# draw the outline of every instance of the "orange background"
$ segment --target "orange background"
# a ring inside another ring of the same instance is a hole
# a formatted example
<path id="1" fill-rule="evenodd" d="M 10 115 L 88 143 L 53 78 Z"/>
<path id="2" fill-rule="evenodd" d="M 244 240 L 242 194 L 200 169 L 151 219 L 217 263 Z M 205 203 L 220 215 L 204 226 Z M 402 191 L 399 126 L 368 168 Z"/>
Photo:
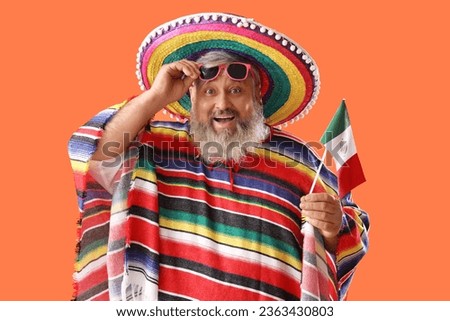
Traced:
<path id="1" fill-rule="evenodd" d="M 354 199 L 371 214 L 370 250 L 358 268 L 349 295 L 349 300 L 449 300 L 450 279 L 447 266 L 449 213 L 447 185 L 450 177 L 446 169 L 449 96 L 448 82 L 450 50 L 448 44 L 449 21 L 446 1 L 429 0 L 425 2 L 381 0 L 368 3 L 361 1 L 306 1 L 300 0 L 252 1 L 248 0 L 94 1 L 18 1 L 1 4 L 0 15 L 1 138 L 2 156 L 0 247 L 0 300 L 69 300 L 72 292 L 71 278 L 75 243 L 75 224 L 78 216 L 75 190 L 66 148 L 71 133 L 101 109 L 140 92 L 135 77 L 135 56 L 139 45 L 148 32 L 159 24 L 186 14 L 208 11 L 225 11 L 252 17 L 298 41 L 316 59 L 321 75 L 322 86 L 318 101 L 308 116 L 286 129 L 309 141 L 318 141 L 342 98 L 346 98 L 359 153 L 368 181 L 354 190 Z"/>

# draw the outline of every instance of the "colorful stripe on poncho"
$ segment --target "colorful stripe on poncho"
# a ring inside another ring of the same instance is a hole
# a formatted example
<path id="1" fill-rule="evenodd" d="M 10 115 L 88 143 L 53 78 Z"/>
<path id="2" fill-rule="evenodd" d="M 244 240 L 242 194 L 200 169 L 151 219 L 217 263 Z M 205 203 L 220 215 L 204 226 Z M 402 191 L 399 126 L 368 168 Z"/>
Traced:
<path id="1" fill-rule="evenodd" d="M 317 263 L 329 271 L 322 285 L 328 287 L 326 296 L 312 297 L 307 293 L 302 293 L 303 243 L 301 212 L 298 206 L 301 197 L 309 191 L 319 160 L 303 143 L 286 133 L 273 129 L 268 140 L 238 164 L 228 166 L 222 163 L 209 165 L 202 162 L 190 140 L 188 123 L 164 122 L 151 122 L 123 157 L 124 162 L 112 196 L 97 183 L 88 172 L 89 160 L 105 125 L 121 105 L 117 105 L 100 113 L 73 135 L 69 144 L 69 151 L 74 171 L 80 210 L 79 237 L 74 277 L 75 290 L 74 299 L 79 300 L 282 300 L 317 299 L 328 300 L 345 299 L 356 266 L 367 250 L 367 231 L 369 224 L 367 215 L 352 202 L 349 195 L 342 200 L 345 213 L 344 222 L 336 255 L 322 252 Z M 315 191 L 336 194 L 336 177 L 324 168 Z"/>

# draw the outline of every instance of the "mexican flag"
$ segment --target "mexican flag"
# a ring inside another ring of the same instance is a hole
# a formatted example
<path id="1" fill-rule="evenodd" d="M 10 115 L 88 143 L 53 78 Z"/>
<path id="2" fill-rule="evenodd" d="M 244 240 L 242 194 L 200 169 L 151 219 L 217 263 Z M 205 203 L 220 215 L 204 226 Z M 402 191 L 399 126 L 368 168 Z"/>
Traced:
<path id="1" fill-rule="evenodd" d="M 342 102 L 326 130 L 321 138 L 321 142 L 329 153 L 333 156 L 335 162 L 338 180 L 339 197 L 343 197 L 354 188 L 366 180 L 358 156 L 345 101 L 344 99 Z"/>

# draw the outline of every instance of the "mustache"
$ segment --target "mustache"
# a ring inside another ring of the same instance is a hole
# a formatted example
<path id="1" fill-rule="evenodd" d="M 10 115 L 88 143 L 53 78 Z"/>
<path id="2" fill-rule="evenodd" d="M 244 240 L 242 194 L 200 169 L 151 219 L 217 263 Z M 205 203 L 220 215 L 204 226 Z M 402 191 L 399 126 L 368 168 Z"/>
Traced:
<path id="1" fill-rule="evenodd" d="M 239 112 L 231 108 L 224 108 L 226 109 L 217 110 L 213 111 L 210 116 L 211 118 L 223 116 L 238 116 L 239 118 Z"/>

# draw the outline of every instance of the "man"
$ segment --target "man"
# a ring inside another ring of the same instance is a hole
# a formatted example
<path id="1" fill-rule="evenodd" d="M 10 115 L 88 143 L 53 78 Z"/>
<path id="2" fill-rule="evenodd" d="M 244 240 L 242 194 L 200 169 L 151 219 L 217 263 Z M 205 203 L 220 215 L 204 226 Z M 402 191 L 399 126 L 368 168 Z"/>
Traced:
<path id="1" fill-rule="evenodd" d="M 313 104 L 318 92 L 318 69 L 307 53 L 291 40 L 252 20 L 229 14 L 199 14 L 180 18 L 155 29 L 142 44 L 138 54 L 138 76 L 144 93 L 100 113 L 73 135 L 69 147 L 78 193 L 81 213 L 78 254 L 75 269 L 76 300 L 129 300 L 133 299 L 166 300 L 253 300 L 344 299 L 357 264 L 367 251 L 368 215 L 352 203 L 350 195 L 341 200 L 336 195 L 336 177 L 325 168 L 313 193 L 308 194 L 319 160 L 300 140 L 273 127 L 304 114 Z M 304 252 L 302 228 L 305 220 L 318 230 L 318 256 L 314 263 L 308 262 Z M 319 273 L 320 292 L 315 293 L 303 285 L 313 282 L 304 272 L 304 264 L 313 264 Z M 189 121 L 166 122 L 150 121 L 161 108 Z"/>

